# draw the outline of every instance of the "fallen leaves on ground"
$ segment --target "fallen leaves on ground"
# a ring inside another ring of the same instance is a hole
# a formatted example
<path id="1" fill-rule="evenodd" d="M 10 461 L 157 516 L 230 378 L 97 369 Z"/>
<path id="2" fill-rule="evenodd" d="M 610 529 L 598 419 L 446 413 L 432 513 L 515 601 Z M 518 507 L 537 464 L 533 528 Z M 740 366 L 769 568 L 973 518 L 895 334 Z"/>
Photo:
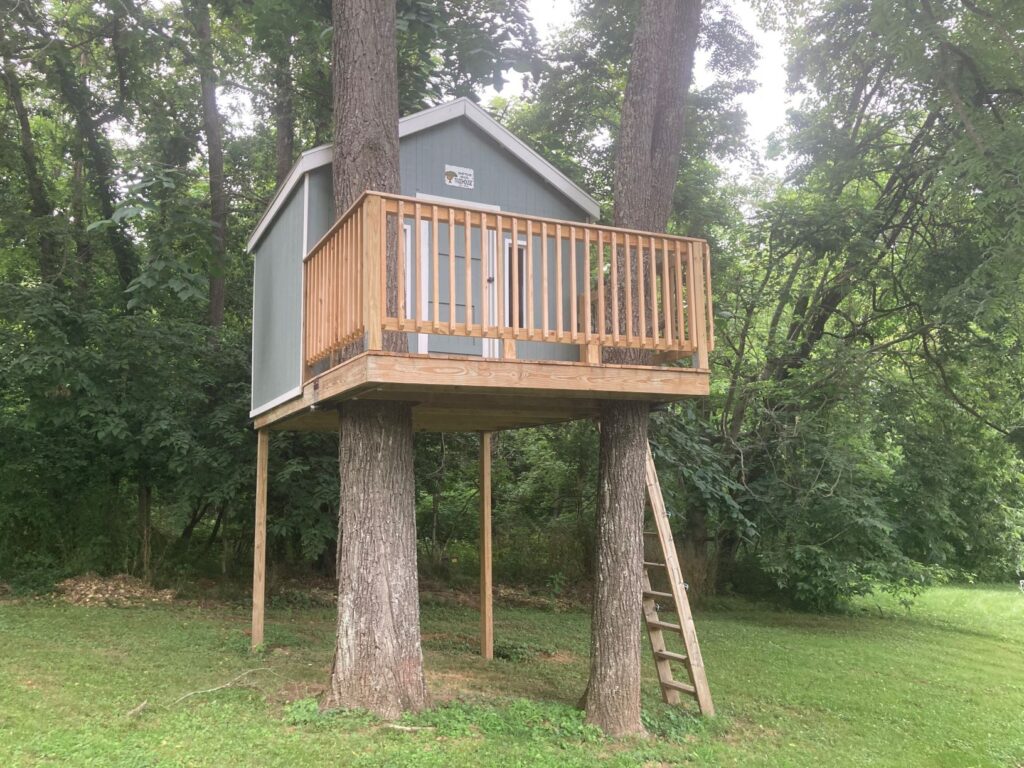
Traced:
<path id="1" fill-rule="evenodd" d="M 57 591 L 65 601 L 77 605 L 134 606 L 153 603 L 167 603 L 172 601 L 176 595 L 174 590 L 155 590 L 136 577 L 124 574 L 107 577 L 102 577 L 92 573 L 88 573 L 61 581 L 56 586 Z"/>

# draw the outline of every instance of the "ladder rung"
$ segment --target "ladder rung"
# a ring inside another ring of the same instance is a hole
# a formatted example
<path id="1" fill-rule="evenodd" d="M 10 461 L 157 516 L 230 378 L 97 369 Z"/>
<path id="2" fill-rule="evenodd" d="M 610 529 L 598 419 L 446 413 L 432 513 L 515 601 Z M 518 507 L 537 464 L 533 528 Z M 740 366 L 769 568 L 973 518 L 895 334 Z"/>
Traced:
<path id="1" fill-rule="evenodd" d="M 645 531 L 644 530 L 643 535 L 650 536 L 658 536 L 658 533 L 655 531 Z"/>
<path id="2" fill-rule="evenodd" d="M 654 628 L 675 631 L 681 631 L 681 627 L 677 624 L 655 620 L 646 621 L 649 628 Z"/>
<path id="3" fill-rule="evenodd" d="M 696 695 L 696 690 L 694 686 L 684 683 L 672 680 L 668 681 L 661 681 L 661 687 L 670 688 L 688 693 L 692 695 Z"/>
<path id="4" fill-rule="evenodd" d="M 657 598 L 669 600 L 673 599 L 673 594 L 668 592 L 664 592 L 651 590 L 645 590 L 642 595 L 646 598 Z"/>
<path id="5" fill-rule="evenodd" d="M 654 653 L 655 657 L 667 660 L 671 660 L 686 663 L 689 658 L 685 655 L 668 651 L 655 651 Z"/>
<path id="6" fill-rule="evenodd" d="M 666 563 L 644 561 L 644 567 L 654 567 L 665 568 L 667 567 Z"/>

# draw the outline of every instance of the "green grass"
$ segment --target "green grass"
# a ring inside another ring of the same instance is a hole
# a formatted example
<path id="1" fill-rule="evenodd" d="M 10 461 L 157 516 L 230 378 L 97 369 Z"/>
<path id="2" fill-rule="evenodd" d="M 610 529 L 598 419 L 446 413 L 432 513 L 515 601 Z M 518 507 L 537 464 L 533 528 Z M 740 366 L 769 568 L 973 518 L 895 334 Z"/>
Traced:
<path id="1" fill-rule="evenodd" d="M 487 664 L 475 656 L 477 618 L 474 610 L 427 600 L 422 611 L 428 680 L 438 707 L 389 727 L 362 713 L 318 714 L 313 698 L 326 680 L 332 652 L 332 609 L 271 610 L 266 652 L 256 659 L 248 654 L 247 611 L 237 606 L 181 604 L 128 609 L 74 607 L 50 601 L 0 602 L 0 766 L 492 766 L 686 765 L 853 766 L 1024 766 L 1024 595 L 1014 588 L 946 587 L 926 592 L 908 615 L 896 606 L 865 602 L 848 616 L 815 616 L 783 612 L 738 600 L 722 600 L 696 617 L 719 717 L 709 722 L 693 716 L 693 704 L 673 709 L 660 703 L 649 659 L 645 666 L 645 719 L 652 738 L 612 741 L 585 725 L 574 705 L 586 681 L 588 622 L 585 612 L 562 613 L 499 606 L 496 612 L 496 641 L 505 658 Z M 218 687 L 251 669 L 236 685 L 176 701 L 186 693 Z"/>

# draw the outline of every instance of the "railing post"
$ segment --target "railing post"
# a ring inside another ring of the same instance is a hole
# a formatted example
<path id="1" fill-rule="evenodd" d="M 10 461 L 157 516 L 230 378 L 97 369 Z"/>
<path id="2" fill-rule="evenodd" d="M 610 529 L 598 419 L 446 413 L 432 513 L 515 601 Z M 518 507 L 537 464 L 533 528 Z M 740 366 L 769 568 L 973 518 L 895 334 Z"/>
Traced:
<path id="1" fill-rule="evenodd" d="M 705 288 L 706 284 L 704 255 L 699 244 L 689 242 L 688 247 L 693 255 L 692 261 L 694 273 L 692 278 L 695 329 L 694 334 L 695 352 L 693 356 L 693 367 L 703 370 L 709 369 L 708 346 L 707 301 Z"/>
<path id="2" fill-rule="evenodd" d="M 362 203 L 363 231 L 362 256 L 363 268 L 362 272 L 363 320 L 366 336 L 366 351 L 382 350 L 383 301 L 382 290 L 383 282 L 381 272 L 384 265 L 384 243 L 381 236 L 383 211 L 381 196 L 368 194 Z"/>

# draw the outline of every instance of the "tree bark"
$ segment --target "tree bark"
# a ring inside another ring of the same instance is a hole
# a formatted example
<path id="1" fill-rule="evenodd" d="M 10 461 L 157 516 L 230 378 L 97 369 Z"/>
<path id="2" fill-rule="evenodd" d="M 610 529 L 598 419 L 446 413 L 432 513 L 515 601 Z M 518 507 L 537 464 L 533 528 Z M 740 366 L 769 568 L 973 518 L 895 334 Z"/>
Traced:
<path id="1" fill-rule="evenodd" d="M 274 70 L 274 98 L 273 111 L 275 135 L 276 181 L 279 186 L 290 172 L 294 159 L 294 109 L 290 53 L 286 46 L 284 50 L 277 50 L 273 64 Z"/>
<path id="2" fill-rule="evenodd" d="M 206 0 L 198 0 L 192 4 L 192 22 L 197 38 L 203 126 L 206 140 L 210 196 L 211 256 L 209 267 L 209 324 L 216 328 L 223 324 L 225 309 L 225 286 L 227 231 L 227 199 L 225 183 L 222 121 L 217 102 L 217 77 L 213 59 L 213 48 L 209 6 Z"/>
<path id="3" fill-rule="evenodd" d="M 614 736 L 643 732 L 640 716 L 641 648 L 639 627 L 642 605 L 643 528 L 648 410 L 647 403 L 613 402 L 603 407 L 600 415 L 599 504 L 596 522 L 596 574 L 592 612 L 590 677 L 585 698 L 586 720 Z"/>
<path id="4" fill-rule="evenodd" d="M 14 110 L 19 127 L 20 147 L 25 173 L 26 188 L 29 196 L 30 210 L 37 233 L 37 242 L 39 251 L 38 262 L 41 280 L 48 283 L 56 282 L 60 275 L 61 267 L 56 240 L 51 230 L 54 209 L 48 198 L 44 182 L 40 173 L 28 111 L 25 106 L 19 81 L 14 64 L 4 55 L 2 74 L 9 100 Z"/>
<path id="5" fill-rule="evenodd" d="M 151 555 L 152 551 L 151 536 L 151 487 L 141 480 L 138 486 L 137 500 L 138 518 L 140 541 L 140 566 L 143 580 L 148 584 L 152 584 L 152 576 Z"/>
<path id="6" fill-rule="evenodd" d="M 630 402 L 610 402 L 602 407 L 599 470 L 599 502 L 596 529 L 597 577 L 594 594 L 590 677 L 584 700 L 587 720 L 612 735 L 644 732 L 640 714 L 641 635 L 638 631 L 641 608 L 643 543 L 642 535 L 648 406 Z M 685 119 L 685 98 L 691 84 L 702 0 L 646 0 L 642 3 L 634 37 L 631 61 L 616 152 L 614 184 L 614 224 L 623 227 L 661 232 L 666 228 L 677 178 Z M 649 354 L 636 350 L 605 350 L 604 361 L 614 363 L 651 363 Z M 643 275 L 650 267 L 650 254 L 639 253 Z M 634 322 L 639 324 L 638 301 L 633 300 Z M 618 304 L 625 312 L 624 292 Z M 622 253 L 615 255 L 625 267 Z"/>
<path id="7" fill-rule="evenodd" d="M 344 532 L 340 550 L 337 637 L 334 668 L 325 707 L 363 708 L 385 718 L 395 718 L 405 711 L 422 709 L 427 703 L 423 671 L 419 619 L 411 406 L 392 402 L 359 401 L 343 403 L 340 466 L 342 489 L 341 522 Z"/>
<path id="8" fill-rule="evenodd" d="M 329 693 L 324 707 L 361 707 L 386 718 L 397 717 L 402 711 L 422 709 L 427 703 L 420 638 L 416 544 L 411 406 L 407 403 L 365 400 L 343 403 L 340 412 L 340 456 L 341 492 L 337 639 Z M 334 191 L 336 211 L 343 212 L 366 190 L 399 192 L 397 57 L 394 3 L 387 0 L 333 0 Z M 399 334 L 385 334 L 384 348 L 404 351 L 404 338 Z M 398 258 L 396 250 L 389 241 L 388 258 Z"/>

